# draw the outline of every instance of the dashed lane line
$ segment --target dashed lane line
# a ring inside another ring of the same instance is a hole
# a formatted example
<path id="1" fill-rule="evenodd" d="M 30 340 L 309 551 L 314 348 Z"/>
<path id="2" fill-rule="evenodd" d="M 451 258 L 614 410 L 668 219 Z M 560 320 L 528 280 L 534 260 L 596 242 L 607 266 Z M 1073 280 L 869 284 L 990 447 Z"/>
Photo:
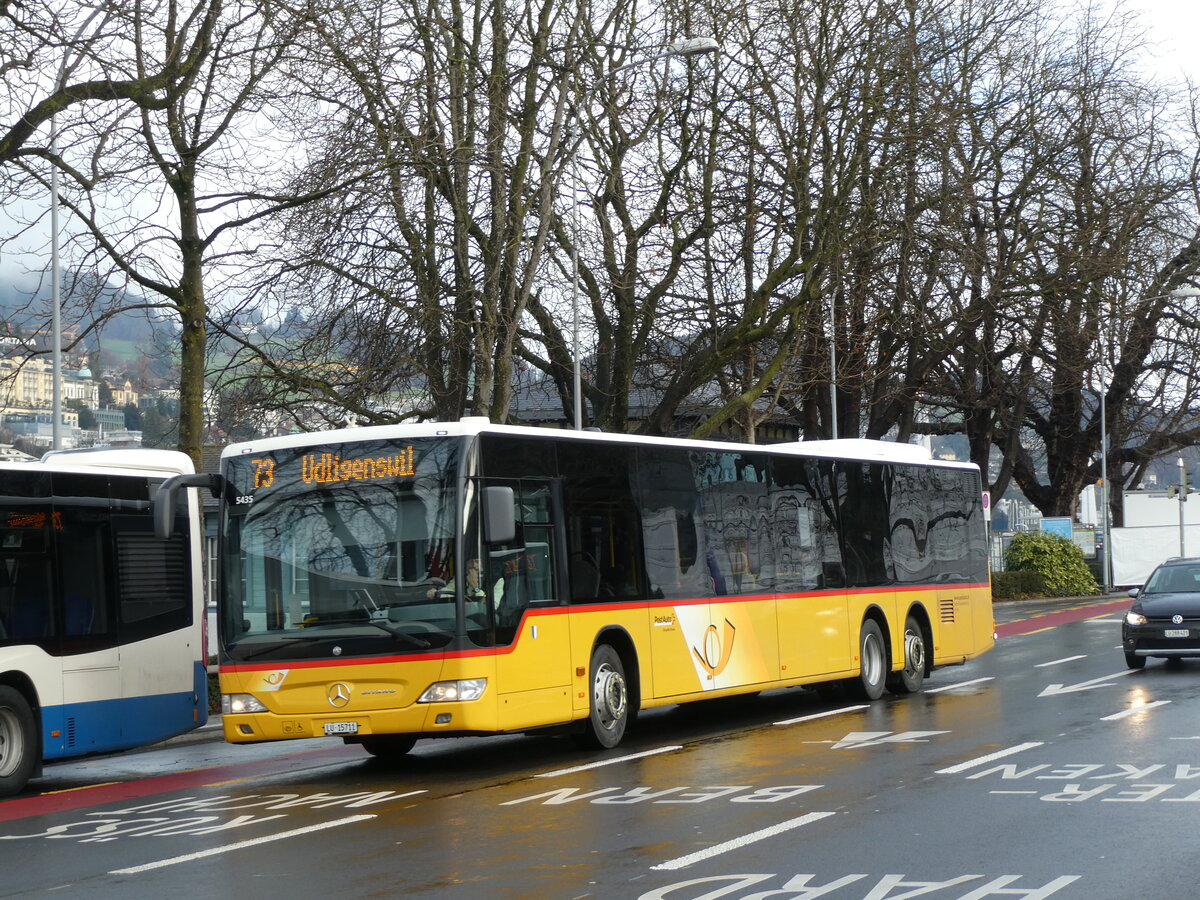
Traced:
<path id="1" fill-rule="evenodd" d="M 730 851 L 739 849 L 748 845 L 835 815 L 833 811 L 822 811 L 809 813 L 707 848 L 651 867 L 655 871 L 666 871 L 679 869 Z"/>
<path id="2" fill-rule="evenodd" d="M 867 709 L 869 705 L 863 704 L 835 709 L 790 719 L 778 721 L 772 724 L 778 726 L 783 726 L 821 719 L 846 713 Z"/>
<path id="3" fill-rule="evenodd" d="M 1145 703 L 1125 709 L 1117 713 L 1102 717 L 1101 721 L 1113 721 L 1123 719 L 1172 702 L 1168 700 L 1160 700 Z"/>
<path id="4" fill-rule="evenodd" d="M 955 683 L 934 688 L 925 688 L 924 693 L 931 694 L 958 689 L 988 682 L 994 680 L 994 677 L 984 677 L 976 679 Z"/>
<path id="5" fill-rule="evenodd" d="M 139 874 L 173 865 L 197 860 L 247 848 L 372 819 L 376 818 L 376 815 L 364 814 L 295 829 L 289 831 L 235 843 L 128 868 L 113 870 L 108 873 L 114 875 L 130 875 Z"/>
<path id="6" fill-rule="evenodd" d="M 1076 655 L 1042 663 L 1035 666 L 1039 668 L 1044 667 L 1048 667 L 1086 658 L 1086 655 Z"/>
<path id="7" fill-rule="evenodd" d="M 673 745 L 627 755 L 606 759 L 584 765 L 537 774 L 532 777 L 541 778 L 546 778 L 562 776 L 607 766 L 614 765 L 646 757 L 678 751 L 682 749 L 682 745 Z"/>
<path id="8" fill-rule="evenodd" d="M 985 764 L 1000 758 L 1004 758 L 1029 749 L 1043 746 L 1045 742 L 1027 742 L 948 767 L 936 771 L 936 774 L 957 774 L 979 765 Z"/>

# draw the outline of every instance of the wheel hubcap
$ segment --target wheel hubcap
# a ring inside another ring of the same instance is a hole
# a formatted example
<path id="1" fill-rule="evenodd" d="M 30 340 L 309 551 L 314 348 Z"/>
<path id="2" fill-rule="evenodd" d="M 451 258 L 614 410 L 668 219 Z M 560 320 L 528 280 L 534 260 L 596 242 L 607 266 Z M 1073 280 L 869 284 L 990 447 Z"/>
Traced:
<path id="1" fill-rule="evenodd" d="M 0 777 L 8 776 L 15 770 L 20 757 L 17 733 L 18 724 L 14 716 L 6 710 L 0 710 Z"/>
<path id="2" fill-rule="evenodd" d="M 925 657 L 924 644 L 921 636 L 917 633 L 910 631 L 905 634 L 905 645 L 906 671 L 911 677 L 924 670 L 925 663 Z"/>
<path id="3" fill-rule="evenodd" d="M 872 684 L 876 683 L 882 676 L 883 668 L 883 661 L 881 645 L 877 637 L 873 634 L 869 634 L 863 639 L 862 656 L 862 668 L 867 681 Z"/>
<path id="4" fill-rule="evenodd" d="M 595 707 L 603 727 L 609 729 L 625 714 L 627 702 L 626 684 L 622 675 L 606 663 L 597 670 L 594 686 Z"/>

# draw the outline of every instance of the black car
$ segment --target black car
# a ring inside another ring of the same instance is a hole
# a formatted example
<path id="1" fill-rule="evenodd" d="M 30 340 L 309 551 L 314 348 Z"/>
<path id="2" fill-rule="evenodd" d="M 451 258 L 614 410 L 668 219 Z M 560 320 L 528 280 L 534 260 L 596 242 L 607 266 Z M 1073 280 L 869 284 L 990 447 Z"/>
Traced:
<path id="1" fill-rule="evenodd" d="M 1186 657 L 1200 657 L 1200 558 L 1176 558 L 1165 561 L 1155 569 L 1142 588 L 1128 591 L 1135 601 L 1125 616 L 1122 627 L 1122 641 L 1126 662 L 1130 668 L 1141 669 L 1149 656 L 1175 659 Z"/>

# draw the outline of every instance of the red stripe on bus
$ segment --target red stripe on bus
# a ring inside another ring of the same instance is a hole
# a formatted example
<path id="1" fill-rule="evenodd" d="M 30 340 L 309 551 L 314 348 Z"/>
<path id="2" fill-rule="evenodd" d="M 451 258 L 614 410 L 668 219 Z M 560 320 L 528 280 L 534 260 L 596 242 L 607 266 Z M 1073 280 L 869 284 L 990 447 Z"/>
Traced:
<path id="1" fill-rule="evenodd" d="M 275 662 L 249 663 L 222 663 L 220 670 L 233 673 L 268 671 L 285 668 L 290 670 L 386 664 L 416 660 L 447 660 L 505 656 L 514 653 L 519 643 L 518 639 L 508 646 L 431 653 L 419 651 L 378 656 L 346 658 L 342 657 L 317 660 L 282 660 Z M 728 604 L 738 602 L 758 602 L 783 599 L 801 599 L 827 595 L 838 590 L 832 589 L 791 595 L 769 594 L 668 600 L 613 602 L 595 604 L 577 603 L 549 608 L 533 608 L 526 610 L 521 622 L 528 618 L 564 615 L 573 612 L 587 613 L 647 610 L 707 604 Z M 878 594 L 884 592 L 907 592 L 954 589 L 959 590 L 991 587 L 985 583 L 902 586 L 884 588 L 862 588 L 839 591 L 848 595 Z"/>

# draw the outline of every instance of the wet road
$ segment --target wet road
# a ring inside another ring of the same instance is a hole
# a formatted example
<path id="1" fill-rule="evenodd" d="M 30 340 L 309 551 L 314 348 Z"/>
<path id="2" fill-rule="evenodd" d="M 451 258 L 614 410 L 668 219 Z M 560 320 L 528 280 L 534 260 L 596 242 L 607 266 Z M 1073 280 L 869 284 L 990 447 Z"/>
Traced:
<path id="1" fill-rule="evenodd" d="M 617 751 L 584 754 L 562 738 L 522 737 L 420 743 L 404 767 L 390 768 L 335 740 L 235 748 L 218 742 L 190 743 L 50 768 L 33 793 L 0 804 L 0 896 L 177 897 L 476 897 L 809 900 L 1040 898 L 1194 897 L 1193 835 L 1200 812 L 1200 662 L 1127 671 L 1117 644 L 1123 601 L 1009 603 L 996 608 L 1000 643 L 968 666 L 937 671 L 921 695 L 861 705 L 828 704 L 809 691 L 775 691 L 746 702 L 719 701 L 648 713 Z"/>

